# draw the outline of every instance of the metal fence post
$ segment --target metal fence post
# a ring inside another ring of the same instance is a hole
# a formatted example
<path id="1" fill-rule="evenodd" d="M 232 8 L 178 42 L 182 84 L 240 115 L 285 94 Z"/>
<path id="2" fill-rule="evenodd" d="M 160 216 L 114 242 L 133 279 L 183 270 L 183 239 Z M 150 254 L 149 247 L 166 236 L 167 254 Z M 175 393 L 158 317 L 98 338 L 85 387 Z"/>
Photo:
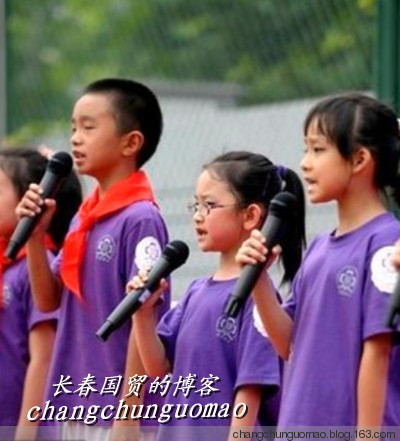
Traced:
<path id="1" fill-rule="evenodd" d="M 378 5 L 378 34 L 376 51 L 375 70 L 375 89 L 378 97 L 394 107 L 398 114 L 400 114 L 400 0 L 379 0 Z"/>
<path id="2" fill-rule="evenodd" d="M 7 70 L 6 59 L 7 61 L 6 42 L 6 0 L 0 0 L 0 142 L 5 138 L 7 131 L 7 76 L 6 74 Z"/>

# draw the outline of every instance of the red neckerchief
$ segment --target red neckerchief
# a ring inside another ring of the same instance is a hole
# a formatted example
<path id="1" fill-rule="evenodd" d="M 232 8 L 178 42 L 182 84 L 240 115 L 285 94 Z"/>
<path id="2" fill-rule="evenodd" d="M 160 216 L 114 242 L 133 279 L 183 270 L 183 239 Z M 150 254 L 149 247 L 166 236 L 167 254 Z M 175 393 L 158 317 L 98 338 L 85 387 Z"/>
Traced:
<path id="1" fill-rule="evenodd" d="M 97 221 L 136 202 L 146 200 L 155 203 L 153 192 L 146 174 L 142 171 L 137 171 L 127 178 L 114 184 L 103 196 L 100 200 L 99 195 L 99 187 L 84 201 L 79 210 L 78 215 L 80 221 L 76 230 L 72 231 L 67 235 L 63 248 L 63 256 L 61 264 L 61 275 L 63 282 L 68 289 L 78 296 L 79 300 L 82 300 L 82 294 L 80 284 L 80 268 L 85 253 L 86 241 L 86 234 Z"/>
<path id="2" fill-rule="evenodd" d="M 14 261 L 6 257 L 5 254 L 8 244 L 8 242 L 2 237 L 0 237 L 0 309 L 2 308 L 3 300 L 2 295 L 3 297 L 3 276 L 4 272 L 7 268 L 26 256 L 27 252 L 25 246 L 19 251 Z M 52 240 L 47 234 L 45 237 L 45 245 L 46 249 L 53 251 L 57 251 L 57 248 Z"/>

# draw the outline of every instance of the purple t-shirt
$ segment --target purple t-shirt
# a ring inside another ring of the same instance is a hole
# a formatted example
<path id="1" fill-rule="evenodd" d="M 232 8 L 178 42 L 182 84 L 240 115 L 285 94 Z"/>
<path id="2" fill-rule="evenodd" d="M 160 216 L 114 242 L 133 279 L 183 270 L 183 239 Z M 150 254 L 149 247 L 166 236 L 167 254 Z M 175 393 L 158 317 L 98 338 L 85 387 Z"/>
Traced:
<path id="1" fill-rule="evenodd" d="M 71 410 L 73 406 L 82 405 L 87 409 L 93 405 L 105 406 L 110 405 L 118 407 L 118 402 L 122 397 L 122 381 L 117 376 L 124 376 L 128 343 L 131 327 L 131 319 L 110 336 L 106 343 L 99 341 L 95 334 L 111 312 L 125 296 L 125 285 L 139 269 L 156 261 L 167 242 L 166 227 L 158 209 L 151 202 L 143 201 L 133 204 L 97 222 L 90 231 L 87 238 L 85 255 L 80 274 L 83 294 L 83 303 L 78 302 L 77 296 L 65 289 L 62 298 L 59 323 L 52 366 L 50 390 L 48 398 L 55 407 L 66 406 Z M 51 385 L 59 384 L 62 375 L 66 377 L 70 376 L 65 388 L 69 393 L 60 388 L 61 393 L 56 396 L 57 388 Z M 171 303 L 167 292 L 159 311 L 160 315 L 168 309 Z M 53 264 L 53 271 L 58 275 L 62 253 Z M 97 425 L 111 425 L 114 419 L 103 421 L 100 417 Z M 77 221 L 75 217 L 71 225 L 71 229 L 76 228 Z M 133 372 L 128 376 L 134 376 L 138 372 Z"/>
<path id="2" fill-rule="evenodd" d="M 0 426 L 16 426 L 18 422 L 23 395 L 25 377 L 30 358 L 29 353 L 29 333 L 38 323 L 50 320 L 57 320 L 57 311 L 50 313 L 41 313 L 34 307 L 30 289 L 26 259 L 20 259 L 4 271 L 3 282 L 2 304 L 0 311 Z"/>
<path id="3" fill-rule="evenodd" d="M 192 406 L 199 402 L 203 407 L 209 403 L 223 404 L 228 403 L 233 406 L 235 394 L 240 387 L 246 385 L 258 385 L 263 387 L 263 392 L 271 397 L 275 395 L 280 385 L 280 366 L 278 357 L 267 338 L 259 316 L 251 299 L 247 301 L 245 306 L 236 319 L 228 318 L 223 312 L 237 279 L 222 281 L 216 281 L 211 278 L 200 278 L 191 283 L 186 294 L 176 307 L 169 311 L 160 322 L 157 331 L 166 349 L 167 356 L 172 366 L 171 388 L 166 396 L 166 403 Z M 203 426 L 230 425 L 231 418 L 221 419 L 217 418 L 181 419 L 172 418 L 168 425 Z M 184 389 L 182 381 L 191 374 L 197 376 L 189 395 Z M 205 391 L 200 392 L 207 380 L 211 380 L 210 386 L 219 390 L 204 395 Z M 273 419 L 276 414 L 277 401 L 269 410 L 270 424 L 274 423 Z M 168 439 L 168 427 L 160 428 L 160 439 Z M 212 381 L 214 377 L 218 377 L 219 381 Z M 268 408 L 261 409 L 268 413 Z M 191 439 L 186 431 L 187 439 Z"/>
<path id="4" fill-rule="evenodd" d="M 279 419 L 279 426 L 354 426 L 357 422 L 357 380 L 364 339 L 390 331 L 384 325 L 395 280 L 397 276 L 389 260 L 394 243 L 400 236 L 400 224 L 391 213 L 387 213 L 376 217 L 356 230 L 338 237 L 326 234 L 316 238 L 309 248 L 294 283 L 291 297 L 286 301 L 285 308 L 294 320 L 294 326 L 291 351 L 285 370 L 282 401 Z M 390 390 L 388 408 L 397 408 L 397 421 L 400 417 L 400 388 Z M 399 381 L 399 362 L 398 351 L 393 350 L 391 364 L 397 362 L 397 385 Z M 390 421 L 385 417 L 385 425 Z"/>

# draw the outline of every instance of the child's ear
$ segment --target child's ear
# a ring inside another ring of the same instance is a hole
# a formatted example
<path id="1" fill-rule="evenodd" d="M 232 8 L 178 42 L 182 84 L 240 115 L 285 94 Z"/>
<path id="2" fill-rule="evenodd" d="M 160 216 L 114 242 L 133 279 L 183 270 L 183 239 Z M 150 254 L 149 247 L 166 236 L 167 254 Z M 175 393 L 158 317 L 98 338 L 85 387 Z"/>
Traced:
<path id="1" fill-rule="evenodd" d="M 366 167 L 369 167 L 374 164 L 374 161 L 371 152 L 365 147 L 360 147 L 353 153 L 352 157 L 353 167 L 353 171 L 357 173 L 366 169 Z"/>
<path id="2" fill-rule="evenodd" d="M 143 133 L 137 130 L 135 130 L 130 132 L 125 135 L 125 141 L 123 145 L 122 151 L 122 155 L 128 157 L 132 156 L 136 156 L 140 150 L 143 146 L 144 142 L 144 138 Z"/>
<path id="3" fill-rule="evenodd" d="M 244 229 L 248 231 L 250 231 L 256 228 L 260 228 L 260 224 L 262 219 L 264 218 L 265 212 L 263 208 L 260 205 L 256 204 L 251 204 L 246 208 L 244 224 Z"/>

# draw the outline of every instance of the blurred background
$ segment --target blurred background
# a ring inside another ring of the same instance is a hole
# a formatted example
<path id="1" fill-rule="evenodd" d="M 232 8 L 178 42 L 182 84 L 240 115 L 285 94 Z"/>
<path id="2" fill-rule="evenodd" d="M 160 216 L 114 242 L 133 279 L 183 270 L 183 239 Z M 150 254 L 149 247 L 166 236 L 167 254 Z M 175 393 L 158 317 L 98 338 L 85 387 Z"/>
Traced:
<path id="1" fill-rule="evenodd" d="M 193 194 L 195 182 L 203 164 L 221 152 L 234 149 L 247 149 L 263 153 L 276 163 L 286 165 L 298 171 L 303 149 L 302 122 L 309 108 L 320 96 L 351 90 L 363 91 L 379 97 L 400 111 L 400 0 L 62 0 L 42 0 L 35 2 L 24 0 L 0 0 L 0 137 L 11 144 L 46 144 L 57 150 L 69 150 L 70 114 L 75 100 L 84 86 L 97 79 L 112 76 L 129 77 L 145 82 L 158 94 L 164 114 L 165 129 L 158 151 L 146 168 L 151 177 L 172 238 L 185 240 L 191 247 L 191 261 L 174 276 L 174 297 L 179 298 L 188 282 L 196 276 L 209 274 L 214 264 L 214 256 L 204 256 L 198 252 L 190 217 L 186 212 L 186 204 Z M 336 221 L 332 205 L 307 206 L 308 240 L 318 233 L 334 227 Z M 84 178 L 85 191 L 92 189 L 93 181 Z"/>

